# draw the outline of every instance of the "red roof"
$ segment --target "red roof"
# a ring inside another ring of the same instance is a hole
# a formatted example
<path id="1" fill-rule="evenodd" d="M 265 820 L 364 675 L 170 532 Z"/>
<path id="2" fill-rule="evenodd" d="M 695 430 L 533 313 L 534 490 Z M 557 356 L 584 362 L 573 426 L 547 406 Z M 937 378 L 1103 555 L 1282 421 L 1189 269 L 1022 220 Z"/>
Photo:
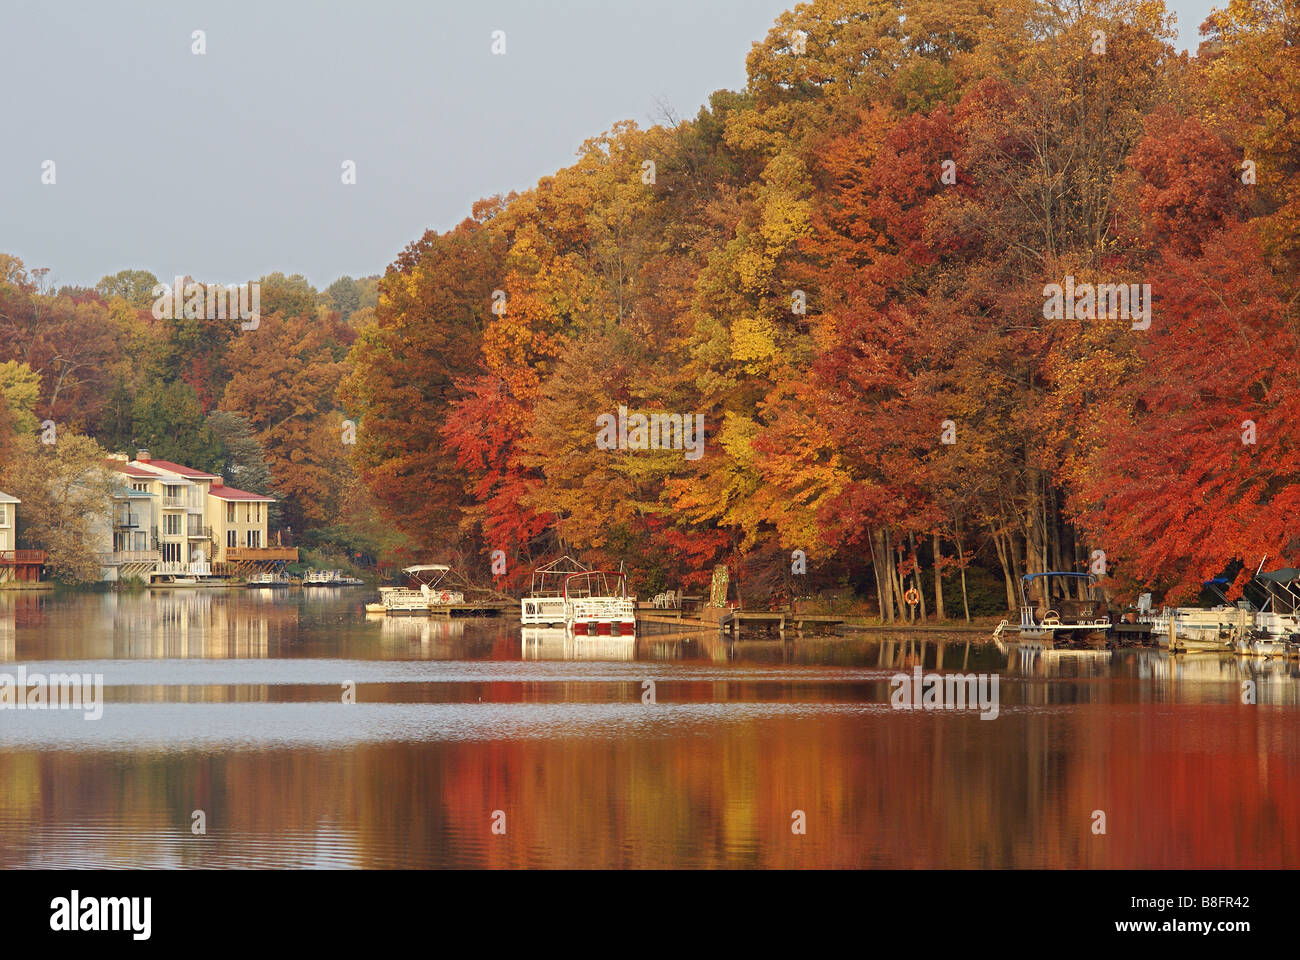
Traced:
<path id="1" fill-rule="evenodd" d="M 209 494 L 218 499 L 229 501 L 253 501 L 276 502 L 274 498 L 229 487 L 213 485 L 209 490 Z"/>
<path id="2" fill-rule="evenodd" d="M 156 473 L 150 472 L 131 465 L 125 461 L 117 460 L 109 460 L 105 462 L 109 468 L 127 475 L 134 478 L 154 480 L 159 478 Z"/>
<path id="3" fill-rule="evenodd" d="M 195 470 L 169 461 L 153 459 L 149 461 L 137 461 L 133 466 L 146 469 L 153 468 L 175 474 L 189 479 L 208 479 L 217 480 L 222 479 L 217 475 Z"/>

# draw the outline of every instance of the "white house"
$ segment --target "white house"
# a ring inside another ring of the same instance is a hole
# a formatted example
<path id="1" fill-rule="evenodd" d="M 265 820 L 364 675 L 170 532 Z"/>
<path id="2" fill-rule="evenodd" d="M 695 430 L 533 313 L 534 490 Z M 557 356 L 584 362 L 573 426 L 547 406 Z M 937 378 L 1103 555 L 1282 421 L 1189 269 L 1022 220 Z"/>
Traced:
<path id="1" fill-rule="evenodd" d="M 21 501 L 0 491 L 0 551 L 10 551 L 15 549 L 16 521 L 16 508 Z"/>

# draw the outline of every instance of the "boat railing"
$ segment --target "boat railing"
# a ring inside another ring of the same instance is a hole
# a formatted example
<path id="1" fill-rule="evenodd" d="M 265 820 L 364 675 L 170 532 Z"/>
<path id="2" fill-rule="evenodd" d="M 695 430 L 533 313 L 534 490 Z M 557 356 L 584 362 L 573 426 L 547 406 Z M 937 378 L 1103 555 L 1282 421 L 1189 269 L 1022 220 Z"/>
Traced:
<path id="1" fill-rule="evenodd" d="M 587 597 L 569 599 L 571 618 L 575 620 L 592 619 L 597 620 L 606 619 L 629 618 L 635 615 L 634 601 L 625 597 Z"/>

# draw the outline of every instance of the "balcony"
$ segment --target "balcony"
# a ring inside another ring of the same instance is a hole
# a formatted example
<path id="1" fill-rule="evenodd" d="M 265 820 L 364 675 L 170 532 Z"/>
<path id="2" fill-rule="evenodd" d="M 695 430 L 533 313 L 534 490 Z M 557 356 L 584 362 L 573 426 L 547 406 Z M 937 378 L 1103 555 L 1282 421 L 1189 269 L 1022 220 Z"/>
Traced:
<path id="1" fill-rule="evenodd" d="M 157 551 L 118 551 L 98 554 L 101 566 L 118 566 L 126 564 L 147 563 L 156 563 L 161 562 L 161 553 Z"/>
<path id="2" fill-rule="evenodd" d="M 187 526 L 187 530 L 186 535 L 188 539 L 201 539 L 212 540 L 212 528 L 198 523 L 190 522 Z"/>
<path id="3" fill-rule="evenodd" d="M 139 529 L 141 525 L 139 517 L 134 514 L 119 514 L 114 517 L 113 524 L 113 529 L 120 530 Z"/>
<path id="4" fill-rule="evenodd" d="M 277 547 L 227 547 L 225 551 L 225 559 L 230 562 L 269 561 L 275 561 L 298 562 L 298 548 L 275 546 Z"/>
<path id="5" fill-rule="evenodd" d="M 211 565 L 206 562 L 162 562 L 152 571 L 156 575 L 189 576 L 201 576 L 206 577 L 212 575 Z"/>
<path id="6" fill-rule="evenodd" d="M 0 552 L 0 564 L 8 565 L 43 564 L 46 559 L 46 552 L 38 550 L 5 550 Z"/>
<path id="7" fill-rule="evenodd" d="M 186 499 L 181 496 L 164 496 L 162 499 L 162 507 L 165 509 L 185 509 L 187 505 Z"/>

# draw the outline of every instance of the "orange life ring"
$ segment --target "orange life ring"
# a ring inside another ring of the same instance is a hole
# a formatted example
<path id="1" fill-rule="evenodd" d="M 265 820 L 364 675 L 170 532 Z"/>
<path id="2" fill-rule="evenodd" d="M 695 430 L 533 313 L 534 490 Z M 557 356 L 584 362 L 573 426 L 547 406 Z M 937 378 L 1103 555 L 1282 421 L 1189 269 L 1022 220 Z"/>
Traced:
<path id="1" fill-rule="evenodd" d="M 908 605 L 913 606 L 918 605 L 920 601 L 920 596 L 915 587 L 910 587 L 904 595 L 904 600 Z"/>
<path id="2" fill-rule="evenodd" d="M 448 591 L 443 591 L 440 598 L 441 602 L 445 603 L 450 600 L 450 595 Z"/>

